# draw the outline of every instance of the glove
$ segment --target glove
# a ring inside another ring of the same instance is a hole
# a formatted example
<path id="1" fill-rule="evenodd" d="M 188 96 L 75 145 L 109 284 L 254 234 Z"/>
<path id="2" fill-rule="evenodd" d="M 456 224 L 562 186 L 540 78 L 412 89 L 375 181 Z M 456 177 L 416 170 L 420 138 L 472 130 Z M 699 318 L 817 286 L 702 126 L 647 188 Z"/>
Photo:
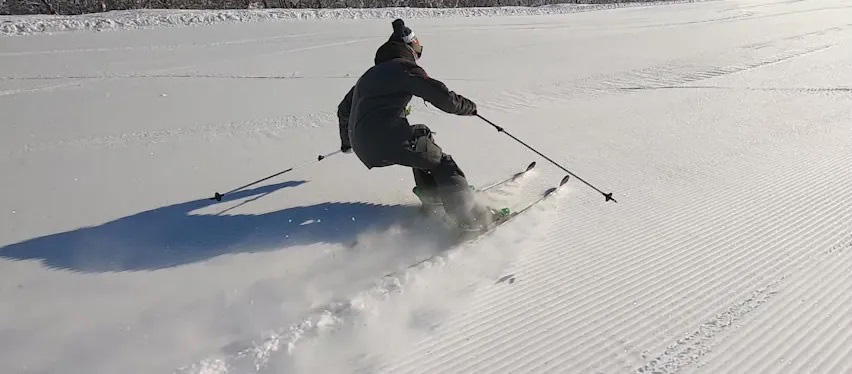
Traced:
<path id="1" fill-rule="evenodd" d="M 475 103 L 469 99 L 466 98 L 462 96 L 462 98 L 463 102 L 461 110 L 459 114 L 463 116 L 473 116 L 477 114 L 477 107 Z"/>
<path id="2" fill-rule="evenodd" d="M 341 145 L 341 146 L 340 150 L 344 153 L 352 153 L 352 147 L 348 145 Z"/>

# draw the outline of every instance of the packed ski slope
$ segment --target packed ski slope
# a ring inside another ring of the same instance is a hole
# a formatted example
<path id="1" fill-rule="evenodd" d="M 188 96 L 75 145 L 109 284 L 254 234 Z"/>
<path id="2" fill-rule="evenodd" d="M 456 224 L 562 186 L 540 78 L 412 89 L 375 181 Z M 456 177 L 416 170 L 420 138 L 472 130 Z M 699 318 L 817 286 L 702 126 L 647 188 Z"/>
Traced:
<path id="1" fill-rule="evenodd" d="M 481 7 L 459 8 L 376 8 L 362 9 L 342 8 L 320 9 L 220 9 L 198 10 L 152 9 L 108 12 L 78 15 L 50 15 L 0 16 L 0 35 L 25 35 L 83 30 L 105 31 L 163 27 L 173 27 L 269 21 L 276 20 L 338 20 L 361 19 L 384 19 L 390 17 L 397 17 L 409 19 L 419 18 L 513 16 L 552 15 L 640 6 L 707 1 L 713 0 L 657 0 L 650 2 L 624 2 L 597 4 L 560 4 L 535 7 Z"/>
<path id="2" fill-rule="evenodd" d="M 417 218 L 410 171 L 400 168 L 364 169 L 354 155 L 335 155 L 234 194 L 217 203 L 208 197 L 337 150 L 336 105 L 390 34 L 391 19 L 298 20 L 0 38 L 0 100 L 3 192 L 0 207 L 0 373 L 531 373 L 536 372 L 843 373 L 852 371 L 852 74 L 852 3 L 827 1 L 720 1 L 627 8 L 558 15 L 424 18 L 407 22 L 426 47 L 421 64 L 430 75 L 477 102 L 481 113 L 619 200 L 613 204 L 575 179 L 553 197 L 471 245 L 448 249 L 448 235 Z M 414 99 L 411 120 L 434 128 L 439 142 L 478 186 L 499 180 L 537 160 L 534 171 L 488 195 L 496 204 L 517 207 L 558 182 L 565 173 L 475 118 L 450 116 Z"/>

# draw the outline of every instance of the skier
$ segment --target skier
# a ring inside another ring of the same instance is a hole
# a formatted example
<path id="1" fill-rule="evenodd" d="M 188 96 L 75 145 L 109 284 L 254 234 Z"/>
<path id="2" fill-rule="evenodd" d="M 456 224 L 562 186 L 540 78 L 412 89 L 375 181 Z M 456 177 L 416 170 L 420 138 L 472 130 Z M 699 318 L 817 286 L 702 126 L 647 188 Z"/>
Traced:
<path id="1" fill-rule="evenodd" d="M 348 153 L 353 151 L 367 168 L 399 165 L 413 168 L 415 185 L 413 192 L 421 199 L 423 210 L 430 211 L 442 205 L 445 211 L 464 230 L 480 230 L 489 228 L 492 223 L 509 213 L 507 209 L 495 210 L 477 203 L 465 175 L 450 155 L 445 153 L 435 142 L 430 129 L 422 124 L 410 125 L 407 119 L 409 101 L 414 96 L 420 97 L 447 113 L 465 116 L 477 115 L 477 107 L 472 101 L 448 89 L 445 84 L 428 76 L 416 62 L 422 56 L 423 46 L 410 28 L 406 27 L 403 20 L 397 19 L 392 22 L 393 32 L 388 41 L 379 47 L 376 53 L 373 66 L 365 72 L 348 92 L 338 106 L 339 133 L 341 141 L 341 151 Z"/>

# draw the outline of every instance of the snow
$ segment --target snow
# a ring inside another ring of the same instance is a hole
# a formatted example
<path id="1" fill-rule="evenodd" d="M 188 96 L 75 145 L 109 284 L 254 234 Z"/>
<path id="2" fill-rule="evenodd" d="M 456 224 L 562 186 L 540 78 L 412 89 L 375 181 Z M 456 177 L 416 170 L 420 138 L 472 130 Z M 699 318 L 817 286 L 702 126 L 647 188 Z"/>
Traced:
<path id="1" fill-rule="evenodd" d="M 695 2 L 707 0 L 672 0 L 651 2 L 602 4 L 565 4 L 536 7 L 483 7 L 461 8 L 402 8 L 398 7 L 367 9 L 345 8 L 321 9 L 248 9 L 226 10 L 143 10 L 115 11 L 80 15 L 60 16 L 44 15 L 22 16 L 0 16 L 0 35 L 22 35 L 65 32 L 81 30 L 103 31 L 161 27 L 208 25 L 220 23 L 238 23 L 268 21 L 380 19 L 393 18 L 403 18 L 408 19 L 450 17 L 481 17 L 562 14 L 629 7 Z"/>
<path id="2" fill-rule="evenodd" d="M 337 154 L 250 187 L 216 203 L 210 197 L 337 150 L 336 104 L 371 62 L 376 47 L 388 37 L 391 18 L 239 23 L 5 37 L 0 44 L 0 97 L 3 192 L 0 196 L 0 373 L 204 373 L 669 372 L 850 372 L 852 309 L 852 180 L 847 170 L 852 162 L 851 6 L 845 1 L 701 2 L 559 14 L 416 18 L 408 22 L 425 44 L 424 70 L 479 104 L 480 113 L 614 197 L 616 205 L 574 178 L 557 195 L 473 244 L 451 249 L 446 231 L 427 229 L 417 216 L 410 172 L 402 168 L 364 169 L 353 155 Z M 412 122 L 429 124 L 475 185 L 487 185 L 538 161 L 531 173 L 489 195 L 499 205 L 520 206 L 563 178 L 563 172 L 476 118 L 447 115 L 414 99 Z"/>

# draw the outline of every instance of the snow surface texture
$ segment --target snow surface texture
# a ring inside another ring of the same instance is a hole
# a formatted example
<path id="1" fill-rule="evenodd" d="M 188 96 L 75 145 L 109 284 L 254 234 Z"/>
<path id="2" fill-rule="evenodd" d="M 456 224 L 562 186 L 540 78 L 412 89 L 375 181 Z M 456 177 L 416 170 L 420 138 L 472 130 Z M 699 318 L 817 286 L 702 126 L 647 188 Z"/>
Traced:
<path id="1" fill-rule="evenodd" d="M 565 14 L 570 13 L 639 6 L 645 6 L 704 1 L 708 0 L 675 0 L 655 2 L 600 4 L 576 4 L 552 5 L 537 7 L 491 7 L 469 8 L 392 8 L 358 9 L 347 8 L 337 9 L 265 9 L 213 10 L 147 10 L 115 11 L 93 14 L 62 16 L 43 15 L 23 16 L 0 16 L 0 35 L 20 35 L 88 30 L 102 31 L 160 27 L 208 25 L 226 22 L 235 23 L 281 20 L 333 20 L 401 18 L 410 19 L 446 17 L 473 17 Z"/>
<path id="2" fill-rule="evenodd" d="M 852 151 L 852 20 L 852 5 L 844 1 L 733 1 L 630 8 L 559 15 L 423 19 L 409 22 L 427 49 L 421 63 L 429 73 L 478 103 L 481 113 L 617 198 L 616 205 L 574 179 L 557 196 L 468 247 L 449 250 L 447 234 L 416 219 L 410 172 L 402 168 L 364 169 L 353 155 L 336 155 L 234 194 L 218 203 L 208 197 L 338 149 L 335 107 L 390 33 L 390 19 L 251 23 L 4 38 L 0 48 L 1 175 L 0 214 L 0 373 L 500 373 L 517 372 L 846 373 L 852 371 Z M 538 160 L 534 172 L 487 196 L 498 205 L 519 206 L 560 180 L 564 173 L 475 118 L 450 116 L 414 99 L 413 123 L 427 123 L 476 185 L 488 184 Z"/>

